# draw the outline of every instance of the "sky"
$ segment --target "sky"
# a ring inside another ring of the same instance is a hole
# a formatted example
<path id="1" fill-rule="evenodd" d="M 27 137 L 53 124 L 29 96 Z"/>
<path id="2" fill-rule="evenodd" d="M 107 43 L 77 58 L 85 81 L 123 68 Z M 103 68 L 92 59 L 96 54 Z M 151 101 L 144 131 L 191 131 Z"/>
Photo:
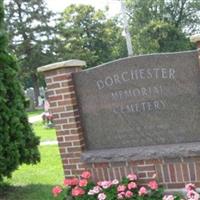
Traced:
<path id="1" fill-rule="evenodd" d="M 108 13 L 108 17 L 111 17 L 120 12 L 120 1 L 118 0 L 45 0 L 50 10 L 57 12 L 62 12 L 65 8 L 71 4 L 88 4 L 93 6 L 97 9 L 105 9 L 105 8 L 107 5 L 109 9 Z"/>

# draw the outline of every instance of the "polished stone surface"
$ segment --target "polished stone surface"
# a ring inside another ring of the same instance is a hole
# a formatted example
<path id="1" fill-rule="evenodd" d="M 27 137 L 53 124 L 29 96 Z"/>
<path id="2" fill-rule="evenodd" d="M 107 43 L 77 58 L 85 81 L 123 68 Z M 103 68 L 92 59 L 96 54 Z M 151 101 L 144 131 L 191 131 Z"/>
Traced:
<path id="1" fill-rule="evenodd" d="M 196 142 L 200 142 L 200 72 L 197 51 L 189 52 L 160 54 L 132 57 L 127 58 L 108 63 L 91 69 L 76 73 L 73 76 L 76 88 L 77 96 L 81 112 L 81 117 L 88 150 L 108 149 L 157 145 L 168 144 L 174 144 Z"/>

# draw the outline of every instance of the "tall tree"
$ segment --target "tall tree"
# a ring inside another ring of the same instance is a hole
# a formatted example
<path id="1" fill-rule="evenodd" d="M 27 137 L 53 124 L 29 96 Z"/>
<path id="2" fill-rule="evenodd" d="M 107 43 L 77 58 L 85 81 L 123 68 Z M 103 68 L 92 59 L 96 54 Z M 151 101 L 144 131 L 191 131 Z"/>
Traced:
<path id="1" fill-rule="evenodd" d="M 89 67 L 121 57 L 126 56 L 125 44 L 121 28 L 116 25 L 116 21 L 112 19 L 107 19 L 102 11 L 98 10 L 97 12 L 92 6 L 86 5 L 71 5 L 65 9 L 61 16 L 59 26 L 58 24 L 59 36 L 60 44 L 58 52 L 61 52 L 60 57 L 67 59 L 71 59 L 75 58 L 82 59 L 86 61 Z"/>
<path id="2" fill-rule="evenodd" d="M 6 6 L 6 16 L 8 28 L 9 36 L 12 42 L 9 48 L 16 54 L 19 59 L 22 73 L 24 79 L 26 83 L 30 83 L 34 88 L 36 103 L 39 95 L 39 85 L 38 80 L 37 67 L 47 64 L 55 60 L 54 53 L 54 37 L 55 33 L 54 24 L 52 24 L 51 20 L 54 14 L 47 9 L 46 5 L 43 0 L 9 0 Z"/>
<path id="3" fill-rule="evenodd" d="M 148 48 L 150 52 L 157 52 L 185 50 L 190 49 L 193 47 L 188 38 L 187 37 L 188 35 L 193 34 L 199 31 L 200 25 L 200 0 L 135 0 L 127 0 L 127 11 L 129 15 L 129 19 L 131 33 L 133 40 L 133 44 L 135 48 L 136 53 L 146 53 Z M 156 36 L 158 38 L 156 41 Z"/>
<path id="4" fill-rule="evenodd" d="M 0 106 L 0 170 L 0 183 L 3 179 L 3 177 L 7 177 L 11 176 L 11 173 L 18 168 L 18 166 L 24 163 L 31 164 L 37 163 L 40 159 L 39 152 L 37 146 L 39 144 L 39 140 L 34 134 L 28 122 L 27 117 L 25 110 L 25 99 L 23 95 L 23 91 L 18 78 L 18 67 L 15 59 L 8 53 L 7 48 L 7 40 L 4 23 L 4 15 L 3 0 L 0 0 Z"/>

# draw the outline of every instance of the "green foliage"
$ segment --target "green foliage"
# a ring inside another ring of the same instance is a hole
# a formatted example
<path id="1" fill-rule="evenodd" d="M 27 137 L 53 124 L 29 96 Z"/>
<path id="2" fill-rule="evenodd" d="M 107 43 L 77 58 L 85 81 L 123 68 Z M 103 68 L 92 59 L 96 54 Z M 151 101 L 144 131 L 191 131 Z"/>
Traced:
<path id="1" fill-rule="evenodd" d="M 60 22 L 58 26 L 60 44 L 58 50 L 60 57 L 66 59 L 81 59 L 86 61 L 89 67 L 112 60 L 117 58 L 122 57 L 126 54 L 124 43 L 125 44 L 124 39 L 121 34 L 122 32 L 121 28 L 118 27 L 113 19 L 107 19 L 102 11 L 98 10 L 97 12 L 92 6 L 86 5 L 71 5 L 65 9 L 61 16 Z"/>
<path id="2" fill-rule="evenodd" d="M 39 143 L 39 139 L 35 137 L 33 132 L 28 122 L 27 117 L 25 110 L 25 100 L 21 86 L 18 79 L 18 67 L 16 61 L 7 51 L 7 41 L 5 33 L 3 18 L 4 17 L 3 8 L 3 0 L 0 0 L 0 26 L 1 40 L 2 42 L 0 46 L 0 111 L 0 181 L 2 181 L 3 177 L 10 177 L 12 172 L 18 168 L 18 166 L 24 163 L 31 164 L 37 163 L 40 159 L 39 153 L 37 147 Z"/>
<path id="3" fill-rule="evenodd" d="M 6 15 L 7 29 L 9 33 L 10 43 L 9 47 L 10 51 L 16 55 L 19 60 L 20 70 L 20 77 L 26 87 L 34 87 L 36 105 L 39 94 L 39 85 L 42 81 L 42 77 L 37 73 L 37 68 L 44 65 L 54 62 L 56 60 L 54 47 L 55 39 L 54 35 L 56 31 L 53 26 L 51 21 L 54 15 L 54 14 L 47 9 L 46 5 L 43 0 L 28 0 L 24 1 L 20 0 L 8 0 L 6 6 Z"/>
<path id="4" fill-rule="evenodd" d="M 130 31 L 132 36 L 132 40 L 134 48 L 136 54 L 158 52 L 169 52 L 174 51 L 187 50 L 195 47 L 189 42 L 188 35 L 190 35 L 199 32 L 200 22 L 200 0 L 171 0 L 167 1 L 161 0 L 127 0 L 127 10 L 129 17 Z"/>
<path id="5" fill-rule="evenodd" d="M 189 50 L 193 48 L 193 44 L 190 43 L 189 38 L 186 38 L 185 34 L 180 30 L 173 25 L 163 21 L 151 21 L 148 25 L 141 29 L 138 33 L 138 35 L 134 36 L 133 39 L 136 51 L 136 53 L 145 53 L 166 52 L 172 52 L 185 50 Z"/>

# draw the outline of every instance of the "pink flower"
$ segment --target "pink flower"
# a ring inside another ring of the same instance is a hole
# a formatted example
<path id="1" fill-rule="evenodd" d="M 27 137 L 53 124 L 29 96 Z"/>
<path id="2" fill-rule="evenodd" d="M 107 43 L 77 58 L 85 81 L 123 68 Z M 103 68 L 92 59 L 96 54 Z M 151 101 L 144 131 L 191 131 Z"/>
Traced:
<path id="1" fill-rule="evenodd" d="M 194 188 L 196 188 L 194 184 L 190 183 L 188 184 L 186 184 L 185 187 L 187 191 L 194 190 L 196 189 Z"/>
<path id="2" fill-rule="evenodd" d="M 147 189 L 145 187 L 141 187 L 139 190 L 139 196 L 141 196 L 147 194 Z"/>
<path id="3" fill-rule="evenodd" d="M 76 187 L 72 189 L 72 196 L 76 196 L 74 197 L 78 196 L 81 196 L 85 194 L 85 191 L 81 188 L 77 186 Z"/>
<path id="4" fill-rule="evenodd" d="M 95 186 L 93 189 L 94 193 L 98 194 L 102 189 L 98 186 Z"/>
<path id="5" fill-rule="evenodd" d="M 174 200 L 174 196 L 172 195 L 167 195 L 169 196 L 165 195 L 163 198 L 163 200 Z"/>
<path id="6" fill-rule="evenodd" d="M 124 185 L 120 185 L 117 187 L 117 191 L 120 192 L 124 192 L 126 190 L 126 186 Z"/>
<path id="7" fill-rule="evenodd" d="M 135 182 L 131 182 L 128 184 L 128 188 L 129 190 L 137 188 L 137 186 Z"/>
<path id="8" fill-rule="evenodd" d="M 56 197 L 62 192 L 62 188 L 59 186 L 55 186 L 52 190 L 53 196 Z"/>
<path id="9" fill-rule="evenodd" d="M 200 195 L 195 191 L 194 190 L 190 190 L 189 192 L 188 190 L 187 197 L 190 199 L 195 200 L 199 200 Z"/>
<path id="10" fill-rule="evenodd" d="M 117 198 L 119 199 L 123 199 L 124 197 L 125 196 L 121 193 L 118 193 Z"/>
<path id="11" fill-rule="evenodd" d="M 126 177 L 131 181 L 137 180 L 137 176 L 134 174 L 130 174 Z"/>
<path id="12" fill-rule="evenodd" d="M 120 183 L 119 182 L 117 179 L 115 179 L 112 181 L 112 185 L 116 185 Z"/>
<path id="13" fill-rule="evenodd" d="M 109 188 L 112 184 L 112 182 L 110 181 L 102 181 L 101 184 L 101 186 L 105 189 Z"/>
<path id="14" fill-rule="evenodd" d="M 71 186 L 71 179 L 64 179 L 64 186 Z"/>
<path id="15" fill-rule="evenodd" d="M 89 179 L 91 177 L 91 173 L 88 171 L 84 171 L 81 175 L 81 177 L 85 179 Z"/>
<path id="16" fill-rule="evenodd" d="M 156 181 L 154 180 L 152 181 L 150 181 L 148 185 L 152 190 L 157 190 L 158 189 L 158 185 Z"/>
<path id="17" fill-rule="evenodd" d="M 88 183 L 87 179 L 81 179 L 79 182 L 79 186 L 81 187 L 85 187 Z"/>
<path id="18" fill-rule="evenodd" d="M 74 186 L 78 185 L 79 181 L 78 178 L 74 178 L 70 179 L 64 179 L 64 185 L 67 186 Z"/>
<path id="19" fill-rule="evenodd" d="M 97 194 L 93 191 L 95 190 L 89 190 L 88 193 L 88 195 L 92 195 Z"/>
<path id="20" fill-rule="evenodd" d="M 133 195 L 134 194 L 130 191 L 126 191 L 125 196 L 127 198 L 131 198 Z"/>
<path id="21" fill-rule="evenodd" d="M 106 199 L 106 195 L 103 193 L 101 193 L 98 195 L 98 199 L 101 200 L 105 200 Z"/>
<path id="22" fill-rule="evenodd" d="M 79 179 L 77 178 L 72 178 L 71 181 L 71 185 L 74 186 L 78 185 L 79 181 Z"/>

